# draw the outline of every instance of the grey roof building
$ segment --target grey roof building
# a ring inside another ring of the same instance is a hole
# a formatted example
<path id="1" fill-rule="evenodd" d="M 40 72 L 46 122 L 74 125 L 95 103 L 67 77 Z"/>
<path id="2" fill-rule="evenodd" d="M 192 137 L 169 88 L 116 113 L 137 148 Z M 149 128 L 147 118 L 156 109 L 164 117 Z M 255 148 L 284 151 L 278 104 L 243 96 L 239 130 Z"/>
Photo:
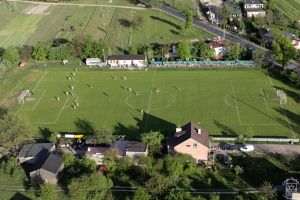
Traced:
<path id="1" fill-rule="evenodd" d="M 19 153 L 17 158 L 21 164 L 25 162 L 33 164 L 38 160 L 41 159 L 45 159 L 48 157 L 48 153 L 54 150 L 55 149 L 55 145 L 52 143 L 36 143 L 32 144 L 25 144 Z"/>
<path id="2" fill-rule="evenodd" d="M 40 183 L 44 183 L 57 184 L 58 180 L 59 173 L 63 170 L 64 166 L 64 161 L 63 157 L 60 156 L 55 154 L 50 154 L 49 156 L 41 166 L 33 171 L 30 172 L 30 178 L 33 183 L 37 183 L 36 182 Z"/>

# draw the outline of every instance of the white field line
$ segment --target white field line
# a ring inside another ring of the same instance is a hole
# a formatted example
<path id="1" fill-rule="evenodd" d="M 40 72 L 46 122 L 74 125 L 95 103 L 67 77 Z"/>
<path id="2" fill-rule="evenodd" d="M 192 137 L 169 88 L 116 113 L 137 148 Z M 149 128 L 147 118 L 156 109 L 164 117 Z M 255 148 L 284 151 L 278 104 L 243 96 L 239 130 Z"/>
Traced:
<path id="1" fill-rule="evenodd" d="M 147 111 L 148 114 L 146 115 L 145 130 L 146 132 L 148 125 L 148 118 L 150 111 L 152 98 L 154 85 L 155 75 L 155 71 L 154 71 L 152 80 L 152 84 L 149 98 L 148 110 Z"/>
<path id="2" fill-rule="evenodd" d="M 41 96 L 40 96 L 38 100 L 33 107 L 34 108 L 28 109 L 21 109 L 21 112 L 23 110 L 30 111 L 34 111 L 35 110 L 37 106 L 40 102 L 44 95 L 46 94 L 47 90 L 43 90 L 43 92 Z"/>
<path id="3" fill-rule="evenodd" d="M 47 69 L 46 70 L 41 79 L 37 82 L 35 86 L 32 90 L 33 91 L 35 91 L 38 86 L 39 85 L 41 81 L 43 81 L 45 77 L 48 72 Z M 20 111 L 23 106 L 24 105 L 21 105 L 16 112 L 17 113 Z"/>
<path id="4" fill-rule="evenodd" d="M 261 88 L 261 91 L 262 97 L 266 106 L 267 110 L 269 110 L 269 107 L 266 100 L 264 96 L 263 90 Z"/>
<path id="5" fill-rule="evenodd" d="M 234 89 L 233 85 L 233 81 L 231 79 L 231 85 L 232 91 L 234 98 L 236 106 L 237 113 L 239 121 L 239 124 L 242 125 L 240 115 L 238 104 L 236 98 Z"/>
<path id="6" fill-rule="evenodd" d="M 150 112 L 151 105 L 153 93 L 154 84 L 155 74 L 155 70 L 154 72 L 152 82 L 152 84 L 149 98 L 149 102 L 147 112 Z"/>
<path id="7" fill-rule="evenodd" d="M 67 98 L 64 104 L 59 111 L 59 112 L 56 118 L 53 122 L 36 122 L 31 124 L 46 124 L 50 125 L 52 124 L 56 124 L 62 113 L 62 112 L 66 107 L 66 105 L 69 100 L 71 96 L 67 96 L 69 97 Z M 75 89 L 78 83 L 78 80 L 74 86 L 74 90 Z"/>
<path id="8" fill-rule="evenodd" d="M 289 127 L 289 128 L 292 133 L 294 137 L 295 138 L 296 138 L 295 134 L 291 126 L 291 124 L 284 109 L 283 108 L 283 107 L 280 103 L 280 107 L 283 112 L 285 116 L 285 118 Z M 276 92 L 276 88 L 275 90 L 274 85 L 267 71 L 266 71 L 268 79 L 274 91 L 276 96 L 277 96 Z"/>

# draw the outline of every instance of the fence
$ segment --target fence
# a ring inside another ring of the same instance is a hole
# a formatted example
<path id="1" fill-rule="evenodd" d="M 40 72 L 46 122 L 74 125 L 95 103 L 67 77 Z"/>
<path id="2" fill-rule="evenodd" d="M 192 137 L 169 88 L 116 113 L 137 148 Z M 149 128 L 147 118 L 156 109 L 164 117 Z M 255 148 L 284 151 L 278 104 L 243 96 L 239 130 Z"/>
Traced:
<path id="1" fill-rule="evenodd" d="M 285 138 L 245 138 L 244 140 L 248 142 L 265 142 L 282 143 L 299 143 L 299 139 Z M 212 137 L 212 140 L 215 141 L 223 141 L 234 142 L 239 138 L 221 137 Z"/>
<path id="2" fill-rule="evenodd" d="M 154 67 L 152 68 L 159 67 L 182 67 L 186 68 L 193 67 L 217 67 L 215 68 L 222 67 L 220 68 L 227 67 L 237 67 L 242 68 L 249 67 L 253 68 L 256 67 L 256 63 L 253 61 L 249 60 L 243 61 L 231 60 L 229 61 L 151 61 L 149 67 Z"/>

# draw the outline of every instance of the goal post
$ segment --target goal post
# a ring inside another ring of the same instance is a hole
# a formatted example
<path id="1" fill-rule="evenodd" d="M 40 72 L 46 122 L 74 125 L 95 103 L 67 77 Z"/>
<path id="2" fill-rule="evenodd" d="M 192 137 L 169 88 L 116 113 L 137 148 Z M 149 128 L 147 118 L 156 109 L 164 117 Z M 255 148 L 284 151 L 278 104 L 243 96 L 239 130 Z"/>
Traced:
<path id="1" fill-rule="evenodd" d="M 20 95 L 19 95 L 17 99 L 19 104 L 24 104 L 25 102 L 25 98 L 26 96 L 30 96 L 30 91 L 28 90 L 23 90 Z"/>
<path id="2" fill-rule="evenodd" d="M 287 98 L 286 93 L 282 90 L 277 90 L 276 94 L 277 92 L 277 97 L 279 97 L 280 103 L 282 105 L 286 105 L 287 103 Z"/>

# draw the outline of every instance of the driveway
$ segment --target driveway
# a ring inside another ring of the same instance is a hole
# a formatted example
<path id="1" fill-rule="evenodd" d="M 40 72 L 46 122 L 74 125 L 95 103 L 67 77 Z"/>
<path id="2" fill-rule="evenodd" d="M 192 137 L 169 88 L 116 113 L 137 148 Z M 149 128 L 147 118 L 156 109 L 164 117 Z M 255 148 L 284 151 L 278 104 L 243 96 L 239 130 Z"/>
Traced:
<path id="1" fill-rule="evenodd" d="M 261 153 L 276 153 L 286 155 L 292 155 L 290 154 L 300 155 L 300 145 L 291 145 L 273 144 L 255 144 L 254 147 L 255 151 Z"/>

